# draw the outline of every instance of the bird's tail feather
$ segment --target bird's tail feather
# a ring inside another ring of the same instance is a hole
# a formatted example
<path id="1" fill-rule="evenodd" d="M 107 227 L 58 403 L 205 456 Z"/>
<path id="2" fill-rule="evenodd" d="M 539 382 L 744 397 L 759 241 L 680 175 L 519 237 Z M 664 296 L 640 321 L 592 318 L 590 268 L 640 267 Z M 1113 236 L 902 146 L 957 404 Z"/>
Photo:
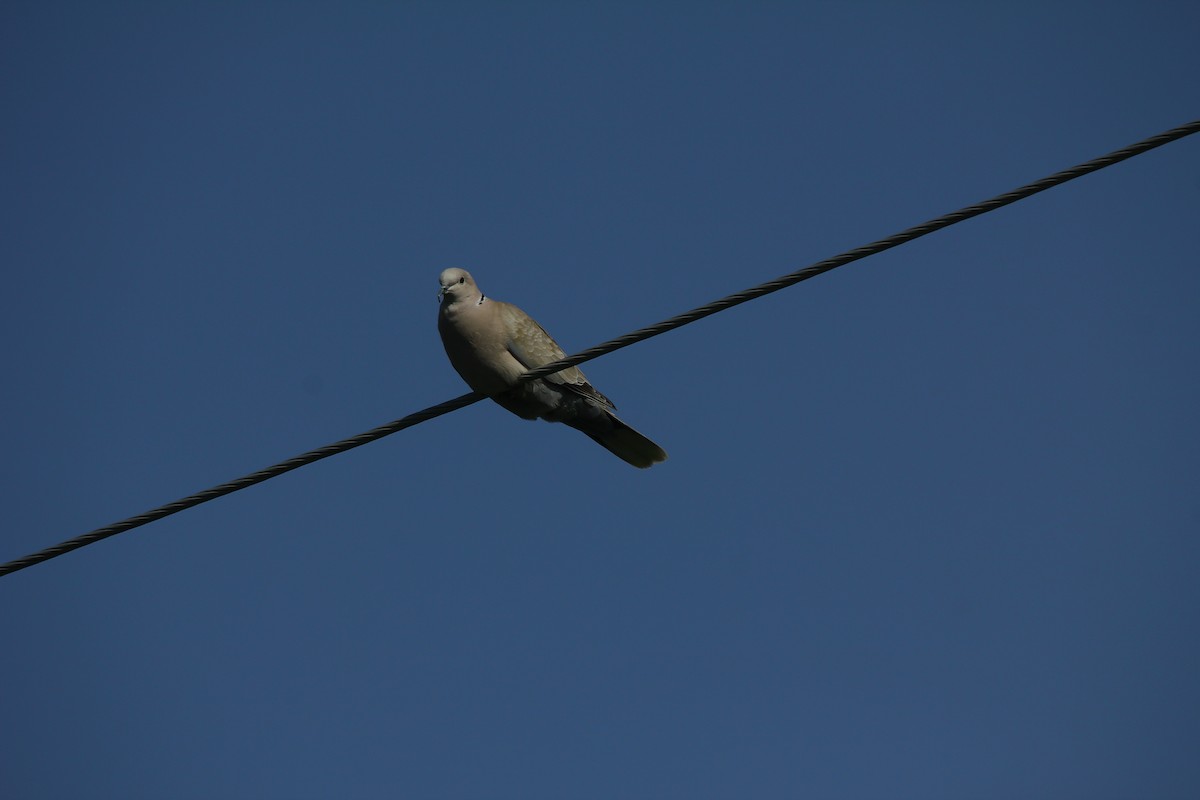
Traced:
<path id="1" fill-rule="evenodd" d="M 602 427 L 594 423 L 585 425 L 572 425 L 618 457 L 636 467 L 644 469 L 667 459 L 667 454 L 660 446 L 637 431 L 609 412 L 605 414 L 609 424 Z"/>

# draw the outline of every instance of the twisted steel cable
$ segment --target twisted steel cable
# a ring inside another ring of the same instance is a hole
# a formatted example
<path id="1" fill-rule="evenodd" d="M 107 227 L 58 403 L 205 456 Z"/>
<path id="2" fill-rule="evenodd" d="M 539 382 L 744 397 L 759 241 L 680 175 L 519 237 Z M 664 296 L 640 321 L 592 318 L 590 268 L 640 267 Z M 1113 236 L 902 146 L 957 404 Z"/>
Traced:
<path id="1" fill-rule="evenodd" d="M 809 279 L 839 267 L 895 247 L 931 233 L 1013 203 L 1200 131 L 1200 120 L 1196 120 L 981 202 L 949 213 L 874 242 L 813 264 L 796 271 L 613 339 L 525 373 L 520 380 L 532 380 L 599 357 Z M 51 559 L 109 537 L 147 524 L 195 506 L 268 480 L 298 468 L 377 440 L 386 436 L 472 404 L 484 398 L 482 394 L 472 392 L 417 412 L 357 435 L 296 456 L 269 467 L 65 541 L 0 566 L 0 577 Z"/>
<path id="2" fill-rule="evenodd" d="M 1121 149 L 1054 174 L 985 201 L 949 213 L 872 243 L 824 260 L 783 276 L 709 303 L 658 323 L 618 337 L 561 360 L 525 373 L 520 379 L 529 380 L 548 375 L 570 366 L 577 365 L 730 308 L 791 286 L 857 260 L 871 256 L 963 221 L 1000 208 L 1200 131 L 1200 120 L 1196 120 Z"/>

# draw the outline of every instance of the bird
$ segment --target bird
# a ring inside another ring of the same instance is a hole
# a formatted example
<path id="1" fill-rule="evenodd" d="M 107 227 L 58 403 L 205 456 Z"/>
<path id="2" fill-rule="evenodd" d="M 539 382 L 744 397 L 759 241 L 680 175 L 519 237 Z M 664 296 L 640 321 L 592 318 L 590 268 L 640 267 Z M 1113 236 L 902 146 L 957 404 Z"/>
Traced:
<path id="1" fill-rule="evenodd" d="M 530 381 L 518 382 L 523 373 L 566 357 L 564 351 L 537 322 L 517 306 L 485 296 L 467 270 L 451 267 L 440 272 L 438 329 L 449 362 L 471 389 L 485 395 L 510 412 L 526 420 L 539 419 L 562 423 L 582 432 L 628 464 L 645 469 L 668 458 L 664 449 L 616 417 L 614 404 L 590 384 L 580 369 L 573 367 Z"/>

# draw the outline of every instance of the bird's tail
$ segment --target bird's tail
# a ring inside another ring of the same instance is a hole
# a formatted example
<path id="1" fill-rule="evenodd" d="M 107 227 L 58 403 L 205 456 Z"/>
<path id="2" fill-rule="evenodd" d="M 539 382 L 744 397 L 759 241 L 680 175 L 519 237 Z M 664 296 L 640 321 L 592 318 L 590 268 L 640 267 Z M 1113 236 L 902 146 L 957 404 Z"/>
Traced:
<path id="1" fill-rule="evenodd" d="M 605 412 L 606 420 L 598 425 L 595 419 L 589 420 L 584 424 L 566 423 L 581 431 L 615 455 L 633 466 L 644 469 L 667 459 L 667 454 L 661 447 L 625 423 L 610 412 Z M 585 422 L 581 419 L 577 422 Z"/>

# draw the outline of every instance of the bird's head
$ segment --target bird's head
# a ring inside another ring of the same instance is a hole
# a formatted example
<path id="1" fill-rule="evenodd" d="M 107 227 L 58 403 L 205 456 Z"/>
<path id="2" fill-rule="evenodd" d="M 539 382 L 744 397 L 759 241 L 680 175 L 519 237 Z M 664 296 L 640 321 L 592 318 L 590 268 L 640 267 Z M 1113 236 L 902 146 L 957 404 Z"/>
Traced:
<path id="1" fill-rule="evenodd" d="M 459 268 L 450 268 L 443 271 L 440 275 L 438 296 L 439 302 L 452 303 L 477 295 L 479 290 L 472 277 L 467 271 Z"/>

